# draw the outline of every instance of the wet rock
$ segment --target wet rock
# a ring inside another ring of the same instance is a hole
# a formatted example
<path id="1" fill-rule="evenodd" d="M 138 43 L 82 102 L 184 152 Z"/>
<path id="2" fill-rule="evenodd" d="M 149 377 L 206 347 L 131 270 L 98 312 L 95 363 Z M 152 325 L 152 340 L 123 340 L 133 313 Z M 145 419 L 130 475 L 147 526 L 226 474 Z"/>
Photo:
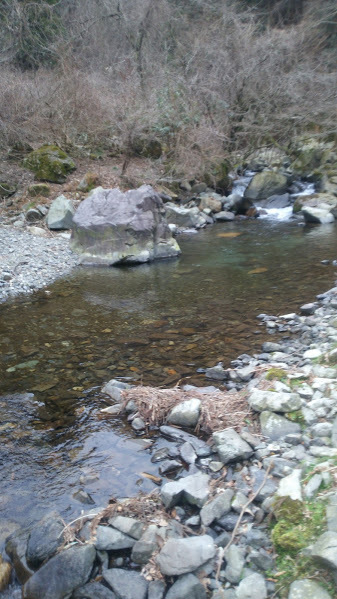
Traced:
<path id="1" fill-rule="evenodd" d="M 226 569 L 225 567 L 224 575 L 225 579 L 234 584 L 237 584 L 240 580 L 245 561 L 244 556 L 243 550 L 235 545 L 231 545 L 228 550 L 225 551 Z"/>
<path id="2" fill-rule="evenodd" d="M 318 584 L 314 581 L 307 579 L 298 580 L 291 583 L 289 591 L 288 599 L 332 599 L 331 595 Z"/>
<path id="3" fill-rule="evenodd" d="M 216 221 L 223 222 L 229 222 L 234 221 L 235 217 L 235 214 L 232 212 L 224 210 L 221 210 L 221 211 L 215 214 L 214 216 L 216 220 Z M 210 377 L 208 378 L 212 378 L 214 377 Z"/>
<path id="4" fill-rule="evenodd" d="M 161 498 L 166 508 L 170 508 L 174 506 L 184 499 L 191 505 L 195 505 L 201 508 L 206 502 L 209 496 L 209 489 L 208 485 L 210 480 L 208 475 L 199 472 L 195 474 L 188 476 L 177 481 L 166 483 L 161 489 Z"/>
<path id="5" fill-rule="evenodd" d="M 277 440 L 282 438 L 289 434 L 296 434 L 301 432 L 301 428 L 299 424 L 295 422 L 292 422 L 286 418 L 275 413 L 270 411 L 263 411 L 260 415 L 260 422 L 262 434 L 272 440 Z"/>
<path id="6" fill-rule="evenodd" d="M 165 475 L 171 472 L 173 472 L 180 468 L 182 468 L 182 464 L 176 460 L 166 460 L 162 461 L 159 467 L 159 472 L 161 475 Z"/>
<path id="7" fill-rule="evenodd" d="M 332 531 L 327 531 L 320 536 L 316 541 L 313 546 L 311 550 L 311 556 L 321 564 L 325 567 L 333 570 L 337 570 L 337 533 Z"/>
<path id="8" fill-rule="evenodd" d="M 240 436 L 233 428 L 229 428 L 212 434 L 212 437 L 221 461 L 225 464 L 232 461 L 237 461 L 246 459 L 252 455 L 253 451 L 250 445 L 240 437 Z"/>
<path id="9" fill-rule="evenodd" d="M 95 502 L 92 498 L 87 492 L 82 489 L 80 489 L 73 494 L 73 498 L 80 502 L 81 503 L 87 505 L 91 505 L 95 504 Z"/>
<path id="10" fill-rule="evenodd" d="M 188 464 L 194 464 L 196 460 L 197 456 L 192 445 L 188 442 L 185 442 L 179 449 L 180 455 L 183 461 Z"/>
<path id="11" fill-rule="evenodd" d="M 99 264 L 108 266 L 119 263 L 141 263 L 156 259 L 172 257 L 177 256 L 180 252 L 179 246 L 173 238 L 170 230 L 163 216 L 163 204 L 158 194 L 149 186 L 144 185 L 138 189 L 123 193 L 118 189 L 110 189 L 96 188 L 80 205 L 76 212 L 73 220 L 72 247 L 74 251 L 80 254 L 80 259 L 83 264 Z"/>
<path id="12" fill-rule="evenodd" d="M 139 417 L 137 417 L 132 420 L 132 424 L 131 425 L 134 430 L 140 432 L 146 429 L 146 425 L 143 419 Z"/>
<path id="13" fill-rule="evenodd" d="M 118 515 L 113 517 L 109 519 L 109 523 L 112 527 L 129 536 L 137 540 L 141 537 L 144 531 L 145 525 L 140 521 L 136 519 L 128 517 Z"/>
<path id="14" fill-rule="evenodd" d="M 304 206 L 301 211 L 304 217 L 305 222 L 309 223 L 324 224 L 332 223 L 335 219 L 333 215 L 329 209 L 311 207 L 309 206 Z"/>
<path id="15" fill-rule="evenodd" d="M 208 503 L 202 507 L 200 514 L 201 520 L 204 526 L 210 526 L 214 520 L 217 520 L 230 511 L 231 507 L 231 502 L 234 493 L 231 489 L 227 489 L 218 495 Z"/>
<path id="16" fill-rule="evenodd" d="M 64 523 L 57 512 L 53 512 L 46 515 L 32 530 L 28 538 L 26 557 L 28 565 L 35 570 L 46 560 L 56 553 L 57 549 L 63 544 L 63 537 Z"/>
<path id="17" fill-rule="evenodd" d="M 72 596 L 72 599 L 116 599 L 116 595 L 109 589 L 98 582 L 92 582 L 77 589 L 76 589 Z"/>
<path id="18" fill-rule="evenodd" d="M 118 599 L 147 599 L 148 583 L 139 573 L 133 571 L 117 568 L 114 568 L 103 571 L 103 577 L 116 595 Z"/>
<path id="19" fill-rule="evenodd" d="M 30 532 L 28 529 L 23 529 L 17 532 L 16 532 L 7 539 L 5 547 L 7 555 L 8 555 L 13 565 L 17 577 L 20 583 L 24 584 L 34 572 L 29 567 L 26 560 L 26 554 L 28 539 Z"/>
<path id="20" fill-rule="evenodd" d="M 184 427 L 195 427 L 199 419 L 200 414 L 201 402 L 199 399 L 195 398 L 190 398 L 192 399 L 182 402 L 174 407 L 170 412 L 166 420 L 171 424 Z"/>
<path id="21" fill-rule="evenodd" d="M 262 575 L 257 573 L 253 573 L 242 580 L 236 590 L 237 599 L 266 599 L 267 595 L 267 591 L 265 579 Z"/>
<path id="22" fill-rule="evenodd" d="M 285 413 L 295 411 L 300 409 L 302 404 L 301 398 L 297 394 L 291 393 L 273 392 L 254 389 L 248 399 L 248 403 L 253 410 L 260 412 L 267 410 L 273 412 L 281 412 Z"/>
<path id="23" fill-rule="evenodd" d="M 63 195 L 60 195 L 53 201 L 48 212 L 46 223 L 47 222 L 48 229 L 55 230 L 71 229 L 73 225 L 73 216 L 75 212 L 72 202 Z"/>
<path id="24" fill-rule="evenodd" d="M 264 171 L 259 173 L 258 173 L 253 177 L 245 191 L 244 197 L 253 200 L 261 200 L 277 194 L 282 194 L 286 191 L 288 183 L 287 182 L 287 178 L 283 175 L 274 171 Z"/>
<path id="25" fill-rule="evenodd" d="M 190 443 L 194 449 L 198 457 L 206 457 L 212 454 L 211 449 L 208 444 L 203 441 L 195 436 L 190 434 L 186 432 L 173 427 L 167 426 L 161 426 L 160 431 L 164 436 L 177 441 L 182 441 Z"/>
<path id="26" fill-rule="evenodd" d="M 96 551 L 92 545 L 77 545 L 62 551 L 53 557 L 36 572 L 32 576 L 25 585 L 23 591 L 23 595 L 24 599 L 45 599 L 46 595 L 46 589 L 48 589 L 48 599 L 62 599 L 72 593 L 78 586 L 83 585 L 88 581 L 91 573 L 96 555 Z"/>
<path id="27" fill-rule="evenodd" d="M 207 368 L 205 372 L 205 376 L 210 379 L 217 380 L 225 380 L 228 376 L 228 372 L 224 369 L 223 368 L 221 364 L 218 364 L 218 365 L 211 368 Z"/>
<path id="28" fill-rule="evenodd" d="M 302 305 L 300 308 L 302 314 L 305 315 L 312 315 L 317 310 L 318 306 L 317 304 L 313 303 L 309 303 Z"/>
<path id="29" fill-rule="evenodd" d="M 214 557 L 216 553 L 216 548 L 213 539 L 208 535 L 202 535 L 197 537 L 191 537 L 184 539 L 171 539 L 164 545 L 157 558 L 157 562 L 162 573 L 169 576 L 177 576 L 195 571 L 199 567 Z"/>
<path id="30" fill-rule="evenodd" d="M 33 172 L 37 180 L 55 183 L 64 183 L 68 174 L 75 170 L 76 166 L 72 159 L 64 152 L 59 147 L 51 145 L 45 145 L 28 154 L 23 162 L 23 166 Z"/>
<path id="31" fill-rule="evenodd" d="M 166 599 L 206 599 L 206 591 L 204 587 L 196 576 L 192 574 L 187 574 L 182 576 L 173 584 L 169 590 L 166 595 Z"/>

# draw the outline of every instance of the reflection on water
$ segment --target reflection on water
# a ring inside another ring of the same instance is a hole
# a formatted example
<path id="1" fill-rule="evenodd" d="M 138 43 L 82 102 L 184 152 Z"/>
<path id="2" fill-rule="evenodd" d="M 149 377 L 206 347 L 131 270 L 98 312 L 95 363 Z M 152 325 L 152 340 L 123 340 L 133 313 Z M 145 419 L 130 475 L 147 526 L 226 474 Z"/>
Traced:
<path id="1" fill-rule="evenodd" d="M 75 490 L 83 487 L 97 504 L 105 503 L 111 495 L 127 495 L 152 488 L 153 483 L 140 475 L 143 470 L 156 474 L 156 468 L 150 461 L 150 450 L 141 450 L 126 422 L 116 419 L 102 420 L 98 416 L 101 403 L 100 384 L 114 377 L 125 377 L 139 383 L 155 385 L 172 385 L 181 380 L 203 385 L 203 375 L 196 370 L 222 361 L 226 364 L 239 353 L 257 351 L 267 334 L 256 319 L 256 314 L 291 312 L 334 284 L 335 269 L 321 265 L 323 259 L 334 259 L 337 255 L 336 226 L 301 227 L 296 223 L 274 223 L 270 221 L 244 221 L 215 226 L 192 236 L 179 237 L 183 253 L 181 259 L 121 269 L 80 269 L 73 276 L 27 298 L 19 299 L 0 306 L 1 393 L 30 392 L 34 397 L 0 399 L 0 429 L 2 484 L 0 517 L 16 522 L 39 517 L 48 508 L 60 509 L 67 518 L 79 513 L 82 506 L 72 497 Z M 241 233 L 229 236 L 223 233 Z"/>

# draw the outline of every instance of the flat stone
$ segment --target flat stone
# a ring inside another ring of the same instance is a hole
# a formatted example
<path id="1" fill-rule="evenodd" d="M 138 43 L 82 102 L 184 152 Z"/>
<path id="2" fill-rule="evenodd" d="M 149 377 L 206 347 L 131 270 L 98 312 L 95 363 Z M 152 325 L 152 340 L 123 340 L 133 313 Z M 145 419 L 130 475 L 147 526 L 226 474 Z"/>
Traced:
<path id="1" fill-rule="evenodd" d="M 160 427 L 160 431 L 164 436 L 177 441 L 182 441 L 190 443 L 194 449 L 198 457 L 205 457 L 210 456 L 212 452 L 210 447 L 208 444 L 197 437 L 185 431 L 178 429 L 174 427 L 164 425 Z"/>
<path id="2" fill-rule="evenodd" d="M 254 573 L 249 576 L 245 577 L 240 583 L 236 591 L 236 595 L 237 599 L 266 599 L 267 595 L 267 590 L 266 583 L 264 577 L 258 573 Z"/>
<path id="3" fill-rule="evenodd" d="M 183 539 L 169 539 L 165 544 L 159 554 L 157 560 L 161 573 L 170 576 L 177 576 L 195 571 L 198 568 L 214 557 L 216 553 L 216 548 L 213 539 L 208 534 L 195 537 L 191 537 Z"/>
<path id="4" fill-rule="evenodd" d="M 331 595 L 325 590 L 317 583 L 311 580 L 307 579 L 294 581 L 290 586 L 289 592 L 288 599 L 332 599 Z"/>
<path id="5" fill-rule="evenodd" d="M 267 410 L 260 413 L 260 422 L 262 434 L 267 437 L 274 441 L 282 438 L 289 434 L 296 434 L 301 432 L 301 428 L 299 424 L 291 421 L 284 417 Z"/>
<path id="6" fill-rule="evenodd" d="M 48 561 L 37 571 L 33 575 L 24 586 L 23 593 L 24 599 L 46 599 L 46 589 L 48 589 L 48 599 L 62 599 L 70 595 L 78 587 L 85 584 L 90 577 L 96 555 L 95 548 L 91 545 L 75 545 L 58 553 Z"/>
<path id="7" fill-rule="evenodd" d="M 302 305 L 300 308 L 301 313 L 304 315 L 312 315 L 317 310 L 318 306 L 317 304 L 313 303 L 309 303 Z"/>
<path id="8" fill-rule="evenodd" d="M 192 574 L 187 574 L 180 577 L 171 587 L 167 593 L 165 599 L 206 599 L 207 596 L 205 588 L 196 576 Z"/>
<path id="9" fill-rule="evenodd" d="M 314 359 L 318 358 L 322 356 L 322 352 L 321 350 L 317 348 L 318 349 L 312 349 L 306 350 L 303 354 L 303 358 L 306 359 Z"/>
<path id="10" fill-rule="evenodd" d="M 118 530 L 109 526 L 97 526 L 95 535 L 96 539 L 94 542 L 96 549 L 100 551 L 105 551 L 127 549 L 132 548 L 135 543 L 135 539 L 126 535 Z"/>
<path id="11" fill-rule="evenodd" d="M 126 570 L 118 568 L 112 568 L 107 570 L 103 570 L 103 577 L 104 579 L 115 593 L 118 599 L 147 599 L 148 583 L 140 573 L 129 570 Z"/>
<path id="12" fill-rule="evenodd" d="M 166 420 L 171 424 L 184 427 L 195 427 L 198 422 L 200 414 L 201 403 L 200 399 L 194 398 L 190 398 L 192 399 L 182 402 L 174 407 L 170 412 Z"/>
<path id="13" fill-rule="evenodd" d="M 182 466 L 182 463 L 176 460 L 165 460 L 160 463 L 159 468 L 159 472 L 161 475 L 165 475 L 171 472 L 175 471 L 180 468 L 181 470 Z"/>
<path id="14" fill-rule="evenodd" d="M 289 475 L 282 479 L 281 479 L 278 490 L 277 495 L 281 497 L 288 497 L 293 500 L 297 500 L 302 501 L 301 479 L 302 469 L 294 469 L 294 471 Z"/>
<path id="15" fill-rule="evenodd" d="M 234 493 L 231 489 L 227 489 L 218 495 L 208 503 L 202 507 L 200 514 L 201 520 L 204 526 L 210 526 L 214 520 L 217 520 L 230 511 L 231 507 L 231 502 Z"/>
<path id="16" fill-rule="evenodd" d="M 252 455 L 253 451 L 252 447 L 245 441 L 239 435 L 233 428 L 229 428 L 212 434 L 212 438 L 216 446 L 216 449 L 221 461 L 225 464 L 232 461 L 237 461 L 246 459 Z"/>
<path id="17" fill-rule="evenodd" d="M 183 461 L 188 464 L 194 464 L 197 458 L 196 452 L 195 451 L 193 447 L 189 442 L 184 442 L 179 449 L 180 455 Z"/>
<path id="18" fill-rule="evenodd" d="M 301 398 L 297 394 L 291 393 L 273 392 L 254 389 L 248 399 L 248 403 L 253 410 L 260 412 L 267 410 L 273 412 L 281 412 L 285 413 L 295 411 L 300 409 L 302 404 Z"/>
<path id="19" fill-rule="evenodd" d="M 161 489 L 161 498 L 166 508 L 170 508 L 178 504 L 183 498 L 191 505 L 195 505 L 200 508 L 205 504 L 209 496 L 209 486 L 208 488 L 210 477 L 207 475 L 199 472 L 195 474 L 188 476 L 177 481 L 166 483 Z"/>
<path id="20" fill-rule="evenodd" d="M 312 548 L 311 553 L 312 558 L 316 559 L 319 563 L 330 569 L 337 570 L 337 533 L 332 531 L 327 531 L 320 536 L 316 541 Z"/>
<path id="21" fill-rule="evenodd" d="M 92 582 L 77 589 L 76 589 L 72 596 L 72 599 L 116 599 L 116 595 L 110 590 L 108 588 L 97 582 Z"/>
<path id="22" fill-rule="evenodd" d="M 236 584 L 240 581 L 243 568 L 245 562 L 243 550 L 235 545 L 231 545 L 225 553 L 225 557 L 227 564 L 224 572 L 224 576 L 230 583 Z"/>
<path id="23" fill-rule="evenodd" d="M 235 219 L 235 215 L 233 212 L 227 211 L 222 210 L 214 215 L 215 219 L 218 221 L 229 222 L 234 220 Z"/>
<path id="24" fill-rule="evenodd" d="M 112 527 L 129 536 L 137 540 L 141 537 L 145 529 L 145 525 L 140 521 L 136 519 L 128 517 L 117 515 L 109 519 L 109 523 Z"/>

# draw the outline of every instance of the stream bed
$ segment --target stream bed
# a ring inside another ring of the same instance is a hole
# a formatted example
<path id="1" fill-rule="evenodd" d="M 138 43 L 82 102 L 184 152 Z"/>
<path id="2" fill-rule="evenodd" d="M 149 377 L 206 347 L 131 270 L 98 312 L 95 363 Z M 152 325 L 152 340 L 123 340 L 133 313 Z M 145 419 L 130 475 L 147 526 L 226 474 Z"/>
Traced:
<path id="1" fill-rule="evenodd" d="M 20 524 L 37 521 L 47 511 L 56 508 L 68 522 L 90 506 L 81 504 L 73 495 L 81 488 L 91 495 L 95 506 L 105 505 L 110 498 L 128 496 L 155 488 L 147 474 L 157 475 L 157 465 L 151 463 L 151 451 L 169 443 L 158 438 L 150 449 L 121 418 L 103 418 L 99 410 L 106 405 L 100 390 L 103 383 L 114 377 L 140 384 L 172 386 L 179 381 L 200 386 L 209 384 L 201 370 L 222 361 L 226 367 L 238 354 L 259 352 L 262 341 L 273 339 L 256 318 L 259 313 L 278 314 L 294 311 L 334 285 L 337 269 L 320 261 L 337 259 L 337 225 L 300 226 L 297 221 L 279 222 L 270 220 L 252 221 L 244 220 L 211 227 L 197 233 L 178 237 L 182 252 L 180 259 L 126 268 L 96 269 L 79 268 L 71 275 L 36 293 L 0 305 L 1 390 L 0 405 L 0 552 L 5 537 Z"/>

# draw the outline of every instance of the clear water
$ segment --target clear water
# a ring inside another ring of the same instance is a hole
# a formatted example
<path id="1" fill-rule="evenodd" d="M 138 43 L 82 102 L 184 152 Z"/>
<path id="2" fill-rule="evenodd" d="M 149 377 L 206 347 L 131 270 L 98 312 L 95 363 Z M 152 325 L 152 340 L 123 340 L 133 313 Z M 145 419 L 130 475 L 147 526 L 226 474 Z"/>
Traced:
<path id="1" fill-rule="evenodd" d="M 102 383 L 114 377 L 125 377 L 135 382 L 154 385 L 174 385 L 180 380 L 200 385 L 208 384 L 197 370 L 223 361 L 225 366 L 240 353 L 259 351 L 262 341 L 270 337 L 256 319 L 257 314 L 263 312 L 274 314 L 290 312 L 334 285 L 336 269 L 322 265 L 320 260 L 337 258 L 337 238 L 335 225 L 304 227 L 295 222 L 282 222 L 259 220 L 219 224 L 193 235 L 181 236 L 182 257 L 176 260 L 120 269 L 79 269 L 71 277 L 57 282 L 46 291 L 0 305 L 1 395 L 30 391 L 35 397 L 25 399 L 0 397 L 0 460 L 1 482 L 0 513 L 0 545 L 10 529 L 19 523 L 37 520 L 47 510 L 58 509 L 68 521 L 86 508 L 72 497 L 77 488 L 84 488 L 92 497 L 96 505 L 104 505 L 111 496 L 125 496 L 152 489 L 155 484 L 141 473 L 157 474 L 157 466 L 150 462 L 152 449 L 144 450 L 126 422 L 119 418 L 102 418 L 99 409 L 105 405 L 100 390 Z M 156 439 L 154 448 L 167 442 Z"/>

